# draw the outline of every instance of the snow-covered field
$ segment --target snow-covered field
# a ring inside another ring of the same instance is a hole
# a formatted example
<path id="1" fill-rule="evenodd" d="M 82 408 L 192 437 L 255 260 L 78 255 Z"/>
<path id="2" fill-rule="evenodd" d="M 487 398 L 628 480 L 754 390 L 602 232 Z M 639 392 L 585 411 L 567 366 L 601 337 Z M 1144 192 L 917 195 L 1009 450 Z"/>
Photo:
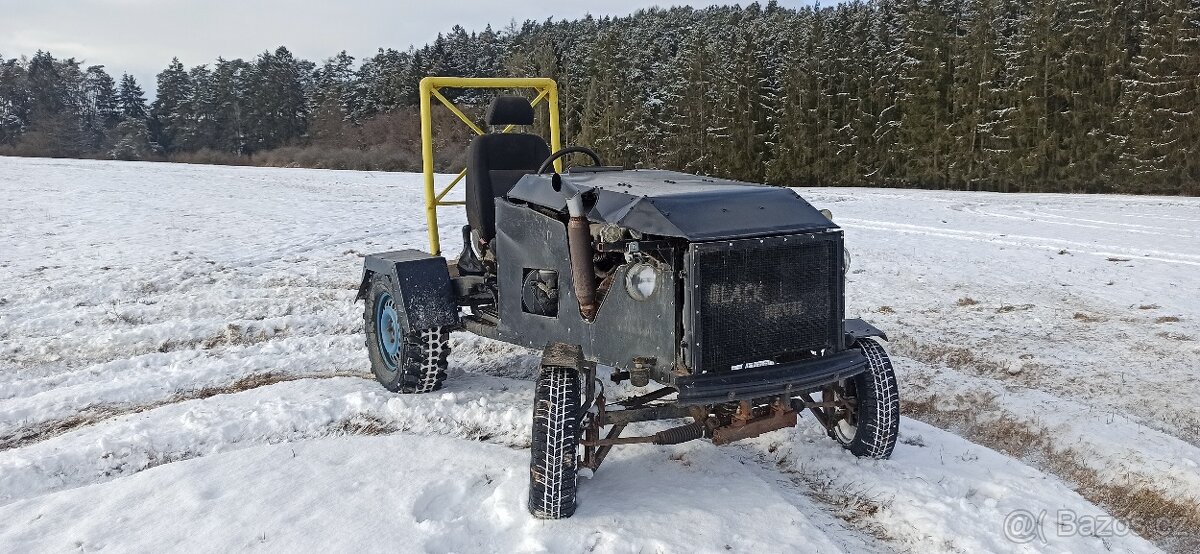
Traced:
<path id="1" fill-rule="evenodd" d="M 597 474 L 582 484 L 577 516 L 554 522 L 532 520 L 524 510 L 534 355 L 524 349 L 456 334 L 446 390 L 426 396 L 391 395 L 370 379 L 354 294 L 364 252 L 426 245 L 419 175 L 0 158 L 0 544 L 0 552 L 112 551 L 689 552 L 1119 552 L 1192 551 L 1200 534 L 1200 367 L 1200 199 L 829 189 L 799 191 L 845 226 L 854 262 L 848 285 L 849 309 L 889 331 L 906 401 L 901 443 L 890 461 L 858 461 L 822 435 L 813 421 L 724 448 L 698 442 L 673 447 L 633 446 L 617 449 Z M 464 214 L 442 210 L 442 235 L 451 251 Z M 1065 516 L 1096 528 L 1060 525 Z"/>

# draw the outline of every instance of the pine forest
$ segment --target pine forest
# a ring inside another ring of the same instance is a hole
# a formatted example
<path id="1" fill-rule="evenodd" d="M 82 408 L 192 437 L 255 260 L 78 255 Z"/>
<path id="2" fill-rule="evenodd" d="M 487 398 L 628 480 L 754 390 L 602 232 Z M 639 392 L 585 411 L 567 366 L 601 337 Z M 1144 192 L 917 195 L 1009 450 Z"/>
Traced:
<path id="1" fill-rule="evenodd" d="M 592 146 L 612 165 L 664 168 L 786 186 L 868 186 L 1013 191 L 1200 194 L 1200 0 L 875 0 L 793 9 L 772 3 L 730 7 L 651 9 L 620 17 L 514 22 L 499 30 L 452 28 L 431 43 L 403 50 L 383 49 L 361 60 L 342 52 L 317 63 L 295 57 L 285 46 L 247 59 L 220 59 L 190 68 L 174 59 L 151 84 L 109 74 L 98 60 L 59 59 L 47 51 L 0 59 L 0 154 L 411 171 L 419 169 L 418 81 L 425 76 L 547 76 L 559 81 L 565 143 Z M 469 133 L 439 109 L 440 169 L 458 169 Z M 488 100 L 486 92 L 446 91 L 450 98 L 478 116 Z"/>

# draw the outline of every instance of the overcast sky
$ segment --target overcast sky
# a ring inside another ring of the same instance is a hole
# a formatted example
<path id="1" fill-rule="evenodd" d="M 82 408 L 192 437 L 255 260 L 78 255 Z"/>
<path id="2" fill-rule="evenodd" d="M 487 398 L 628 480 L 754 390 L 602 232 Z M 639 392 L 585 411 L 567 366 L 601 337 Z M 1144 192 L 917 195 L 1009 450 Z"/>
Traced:
<path id="1" fill-rule="evenodd" d="M 75 57 L 89 64 L 104 64 L 115 77 L 126 71 L 134 75 L 148 91 L 153 89 L 153 78 L 175 55 L 187 66 L 211 63 L 219 56 L 230 58 L 250 58 L 261 52 L 284 44 L 297 56 L 318 62 L 344 49 L 359 59 L 373 54 L 380 47 L 401 49 L 426 43 L 458 23 L 470 31 L 480 29 L 489 23 L 498 30 L 513 20 L 571 19 L 585 15 L 622 15 L 653 5 L 690 4 L 694 6 L 733 3 L 677 0 L 506 0 L 429 1 L 393 0 L 0 0 L 0 56 L 11 58 L 47 49 L 57 57 Z M 810 5 L 813 0 L 781 0 L 781 6 Z"/>

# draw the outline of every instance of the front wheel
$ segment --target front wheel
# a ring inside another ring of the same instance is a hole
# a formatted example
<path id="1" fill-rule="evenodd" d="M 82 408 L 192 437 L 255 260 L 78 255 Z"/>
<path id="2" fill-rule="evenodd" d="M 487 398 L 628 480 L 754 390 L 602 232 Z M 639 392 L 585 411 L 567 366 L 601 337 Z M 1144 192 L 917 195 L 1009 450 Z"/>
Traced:
<path id="1" fill-rule="evenodd" d="M 900 413 L 898 385 L 894 370 L 887 353 L 879 343 L 872 339 L 863 338 L 857 344 L 868 361 L 868 370 L 825 391 L 826 401 L 832 401 L 841 407 L 831 411 L 833 416 L 828 424 L 828 433 L 845 448 L 858 457 L 881 459 L 890 458 L 898 437 Z"/>
<path id="2" fill-rule="evenodd" d="M 573 369 L 546 367 L 540 371 L 535 389 L 528 507 L 531 514 L 540 519 L 558 519 L 571 517 L 576 507 L 577 467 L 577 448 L 579 436 L 578 416 L 580 397 L 579 373 Z"/>

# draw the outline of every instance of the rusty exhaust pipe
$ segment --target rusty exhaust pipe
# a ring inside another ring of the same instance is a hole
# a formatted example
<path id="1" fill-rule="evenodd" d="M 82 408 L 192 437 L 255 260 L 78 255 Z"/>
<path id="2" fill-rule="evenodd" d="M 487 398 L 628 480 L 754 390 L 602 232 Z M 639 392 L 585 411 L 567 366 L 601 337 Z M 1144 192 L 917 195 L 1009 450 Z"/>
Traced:
<path id="1" fill-rule="evenodd" d="M 584 199 L 587 190 L 564 190 L 561 176 L 556 172 L 552 177 L 552 189 L 564 195 L 569 216 L 567 234 L 574 292 L 577 299 L 582 317 L 590 322 L 595 316 L 598 309 L 596 298 L 597 287 L 594 264 L 594 251 L 589 223 L 585 215 L 586 211 Z"/>
<path id="2" fill-rule="evenodd" d="M 588 320 L 594 319 L 598 308 L 596 301 L 596 282 L 594 264 L 594 251 L 589 223 L 585 215 L 583 192 L 566 198 L 567 209 L 570 217 L 567 227 L 568 242 L 574 291 L 579 304 L 581 315 Z"/>

